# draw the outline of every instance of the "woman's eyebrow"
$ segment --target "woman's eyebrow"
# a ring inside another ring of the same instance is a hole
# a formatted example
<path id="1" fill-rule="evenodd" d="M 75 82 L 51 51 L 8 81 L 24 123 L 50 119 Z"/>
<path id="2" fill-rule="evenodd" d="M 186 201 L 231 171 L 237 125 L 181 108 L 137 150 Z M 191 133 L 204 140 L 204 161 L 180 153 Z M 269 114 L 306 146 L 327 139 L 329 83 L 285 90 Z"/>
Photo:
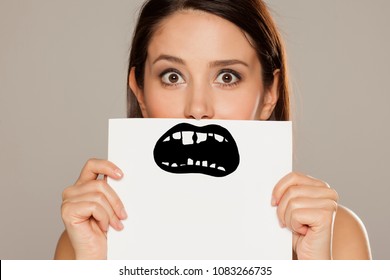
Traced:
<path id="1" fill-rule="evenodd" d="M 209 64 L 211 68 L 212 67 L 223 67 L 237 64 L 241 64 L 247 67 L 249 67 L 250 66 L 246 63 L 240 60 L 234 59 L 230 59 L 232 60 L 220 60 L 214 61 Z"/>
<path id="2" fill-rule="evenodd" d="M 218 60 L 210 62 L 209 65 L 211 68 L 216 67 L 224 67 L 232 65 L 239 64 L 249 67 L 250 66 L 246 63 L 240 60 L 234 59 L 230 59 L 226 60 Z M 153 64 L 154 64 L 161 60 L 166 60 L 175 63 L 183 65 L 186 65 L 185 61 L 182 59 L 181 58 L 170 55 L 163 54 L 159 56 L 153 62 Z"/>
<path id="3" fill-rule="evenodd" d="M 184 60 L 178 57 L 173 56 L 169 55 L 168 55 L 163 54 L 158 57 L 158 58 L 153 61 L 153 65 L 154 64 L 161 60 L 165 60 L 176 63 L 180 64 L 185 65 L 185 64 Z"/>

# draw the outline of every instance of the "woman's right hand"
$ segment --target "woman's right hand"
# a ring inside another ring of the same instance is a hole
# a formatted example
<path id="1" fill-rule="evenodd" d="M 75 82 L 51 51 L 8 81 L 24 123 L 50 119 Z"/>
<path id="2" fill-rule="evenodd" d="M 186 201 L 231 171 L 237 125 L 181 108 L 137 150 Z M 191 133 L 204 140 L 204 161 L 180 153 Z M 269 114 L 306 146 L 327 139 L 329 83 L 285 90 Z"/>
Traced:
<path id="1" fill-rule="evenodd" d="M 123 204 L 113 189 L 109 186 L 105 180 L 107 176 L 113 179 L 120 180 L 123 176 L 123 172 L 115 165 L 109 161 L 96 159 L 90 159 L 84 166 L 78 179 L 75 184 L 65 189 L 62 196 L 62 216 L 66 229 L 68 235 L 74 250 L 76 259 L 107 259 L 107 232 L 110 225 L 116 230 L 123 230 L 123 225 L 121 220 L 126 219 L 127 215 Z M 98 179 L 98 175 L 103 175 L 105 179 Z"/>

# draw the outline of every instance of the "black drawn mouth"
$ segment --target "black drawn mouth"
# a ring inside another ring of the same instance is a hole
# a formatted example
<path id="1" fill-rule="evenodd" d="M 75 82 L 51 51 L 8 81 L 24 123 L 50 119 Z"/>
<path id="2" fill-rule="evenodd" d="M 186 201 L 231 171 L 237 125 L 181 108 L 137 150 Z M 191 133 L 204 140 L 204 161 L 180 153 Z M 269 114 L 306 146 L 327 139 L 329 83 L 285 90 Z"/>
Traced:
<path id="1" fill-rule="evenodd" d="M 235 141 L 229 131 L 221 126 L 213 124 L 202 127 L 198 127 L 187 123 L 180 123 L 167 131 L 157 142 L 154 149 L 154 159 L 157 165 L 165 171 L 173 173 L 201 173 L 207 175 L 218 177 L 222 177 L 230 174 L 236 170 L 239 164 L 240 159 L 238 149 Z"/>

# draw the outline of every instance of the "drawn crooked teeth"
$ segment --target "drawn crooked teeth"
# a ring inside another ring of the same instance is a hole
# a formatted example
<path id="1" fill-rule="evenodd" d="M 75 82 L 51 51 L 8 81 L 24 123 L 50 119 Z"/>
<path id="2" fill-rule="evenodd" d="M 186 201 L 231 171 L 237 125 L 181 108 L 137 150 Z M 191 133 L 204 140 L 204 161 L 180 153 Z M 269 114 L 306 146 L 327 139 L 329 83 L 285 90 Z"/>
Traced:
<path id="1" fill-rule="evenodd" d="M 207 140 L 207 134 L 205 133 L 200 133 L 198 132 L 196 133 L 197 137 L 197 143 L 200 144 L 198 143 L 203 142 Z"/>
<path id="2" fill-rule="evenodd" d="M 224 138 L 224 137 L 217 134 L 214 134 L 214 138 L 219 142 L 223 142 Z"/>
<path id="3" fill-rule="evenodd" d="M 227 171 L 222 167 L 221 166 L 216 169 L 223 171 Z"/>
<path id="4" fill-rule="evenodd" d="M 183 145 L 190 145 L 194 144 L 194 140 L 195 140 L 198 145 L 199 143 L 207 141 L 207 137 L 212 137 L 219 142 L 228 142 L 227 139 L 220 135 L 212 133 L 204 133 L 189 131 L 184 131 L 180 132 L 177 132 L 172 134 L 172 139 L 179 140 L 181 139 Z M 170 135 L 163 140 L 163 142 L 167 142 L 171 140 L 171 139 Z"/>
<path id="5" fill-rule="evenodd" d="M 177 132 L 172 135 L 173 139 L 179 140 L 180 138 L 181 140 L 181 133 L 179 132 Z"/>
<path id="6" fill-rule="evenodd" d="M 218 167 L 217 168 L 215 163 L 208 165 L 208 161 L 196 161 L 194 165 L 194 160 L 193 160 L 189 158 L 187 161 L 187 164 L 181 164 L 180 163 L 180 167 L 189 166 L 194 166 L 192 165 L 199 166 L 212 168 L 216 168 L 221 171 L 226 171 L 224 167 L 220 166 Z M 172 167 L 174 168 L 179 167 L 179 165 L 177 163 L 173 163 L 171 164 L 168 162 L 162 162 L 163 165 Z"/>
<path id="7" fill-rule="evenodd" d="M 190 145 L 194 143 L 193 138 L 194 132 L 188 131 L 183 131 L 182 134 L 182 141 L 183 145 Z"/>

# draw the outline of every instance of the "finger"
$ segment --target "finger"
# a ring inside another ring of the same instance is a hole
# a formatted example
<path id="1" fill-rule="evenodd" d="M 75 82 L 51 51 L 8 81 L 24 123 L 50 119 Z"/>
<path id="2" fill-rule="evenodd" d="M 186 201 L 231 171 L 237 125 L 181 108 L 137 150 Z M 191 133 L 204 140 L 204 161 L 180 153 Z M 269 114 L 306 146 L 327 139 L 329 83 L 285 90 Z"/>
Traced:
<path id="1" fill-rule="evenodd" d="M 106 212 L 108 215 L 109 219 L 109 223 L 113 228 L 117 230 L 121 230 L 123 229 L 123 225 L 121 221 L 118 218 L 110 204 L 107 199 L 105 195 L 99 192 L 97 193 L 88 193 L 70 198 L 68 201 L 72 203 L 87 202 L 93 202 L 98 204 L 103 207 L 103 208 Z"/>
<path id="2" fill-rule="evenodd" d="M 106 181 L 102 180 L 94 180 L 86 183 L 82 185 L 78 185 L 72 186 L 64 190 L 62 197 L 64 202 L 65 201 L 78 196 L 89 193 L 100 193 L 104 195 L 108 201 L 117 216 L 121 219 L 127 219 L 127 214 L 125 210 L 124 206 L 121 200 L 117 194 L 112 188 L 112 187 L 108 185 Z"/>
<path id="3" fill-rule="evenodd" d="M 282 178 L 275 186 L 272 193 L 272 205 L 274 206 L 278 205 L 279 202 L 284 193 L 289 187 L 294 186 L 302 185 L 313 186 L 328 188 L 329 188 L 328 184 L 322 181 L 312 177 L 300 173 L 294 172 L 292 172 Z"/>
<path id="4" fill-rule="evenodd" d="M 303 186 L 299 185 L 297 186 L 292 186 L 287 189 L 281 198 L 278 203 L 277 212 L 279 217 L 283 217 L 287 207 L 291 200 L 300 198 L 315 199 L 328 199 L 332 200 L 337 203 L 338 199 L 338 193 L 333 189 L 315 186 Z M 284 224 L 283 218 L 281 218 L 281 222 Z"/>
<path id="5" fill-rule="evenodd" d="M 321 199 L 301 198 L 297 198 L 289 201 L 285 212 L 280 214 L 281 223 L 286 226 L 292 230 L 292 213 L 297 210 L 302 209 L 313 209 L 313 215 L 315 215 L 317 209 L 323 210 L 327 211 L 327 212 L 330 217 L 336 212 L 337 208 L 337 204 L 334 200 L 328 199 Z M 328 222 L 328 219 L 321 221 L 321 225 L 326 226 L 326 222 Z M 309 223 L 308 226 L 312 226 Z M 278 215 L 279 218 L 279 212 Z"/>
<path id="6" fill-rule="evenodd" d="M 119 179 L 123 177 L 123 173 L 116 165 L 111 162 L 106 160 L 96 159 L 89 159 L 84 166 L 76 183 L 76 185 L 82 184 L 89 181 L 98 179 L 99 174 L 105 175 L 114 179 Z"/>
<path id="7" fill-rule="evenodd" d="M 291 212 L 291 223 L 289 226 L 294 234 L 293 243 L 294 249 L 299 255 L 300 253 L 302 259 L 330 259 L 331 255 L 331 243 L 333 227 L 333 221 L 336 212 L 321 208 L 300 208 Z"/>
<path id="8" fill-rule="evenodd" d="M 93 218 L 95 219 L 99 227 L 103 232 L 107 232 L 109 223 L 109 217 L 107 213 L 103 207 L 97 203 L 86 201 L 81 202 L 67 202 L 62 204 L 62 216 L 64 223 L 67 227 L 67 229 L 71 231 L 75 228 L 79 227 L 86 223 L 89 223 L 90 219 Z"/>
<path id="9" fill-rule="evenodd" d="M 293 232 L 305 235 L 309 230 L 315 233 L 321 232 L 325 228 L 331 229 L 332 222 L 334 217 L 334 212 L 325 209 L 315 208 L 317 209 L 307 208 L 300 208 L 291 212 L 290 223 L 288 226 Z"/>

